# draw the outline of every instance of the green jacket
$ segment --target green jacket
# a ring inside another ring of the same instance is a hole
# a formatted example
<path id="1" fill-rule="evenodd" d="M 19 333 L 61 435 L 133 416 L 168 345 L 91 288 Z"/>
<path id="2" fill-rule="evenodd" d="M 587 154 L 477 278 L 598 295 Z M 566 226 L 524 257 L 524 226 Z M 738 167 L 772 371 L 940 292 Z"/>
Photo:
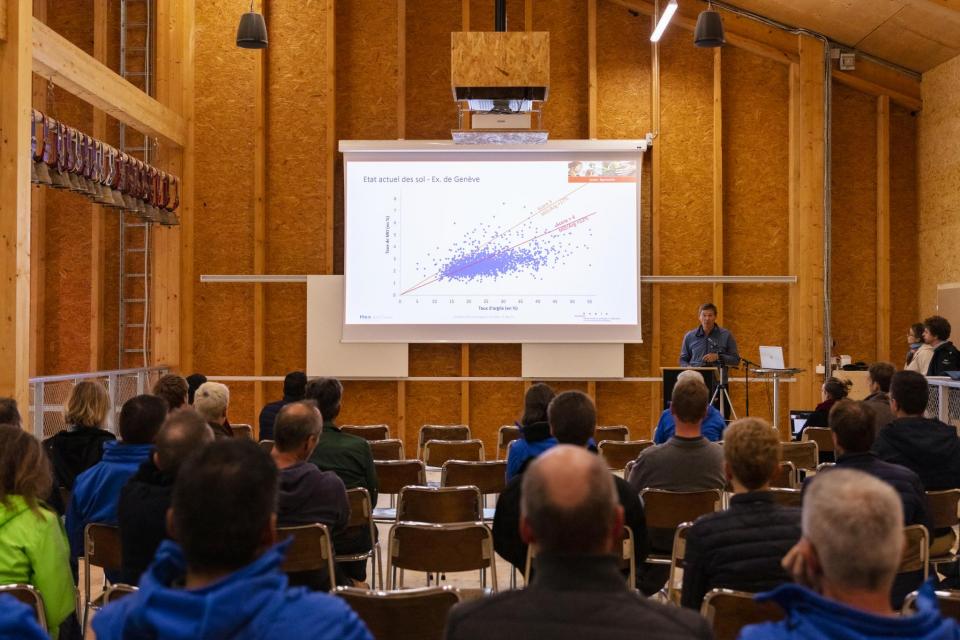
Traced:
<path id="1" fill-rule="evenodd" d="M 318 443 L 309 460 L 321 470 L 335 472 L 347 489 L 362 487 L 367 489 L 370 494 L 372 508 L 376 506 L 378 494 L 378 482 L 371 450 L 367 441 L 359 437 L 341 432 L 332 421 L 325 421 Z"/>
<path id="2" fill-rule="evenodd" d="M 43 507 L 39 512 L 31 511 L 22 496 L 14 495 L 0 502 L 0 584 L 21 583 L 32 584 L 40 593 L 44 602 L 47 624 L 51 637 L 56 638 L 60 625 L 69 614 L 75 611 L 76 604 L 74 583 L 69 563 L 69 548 L 65 532 L 57 515 Z"/>

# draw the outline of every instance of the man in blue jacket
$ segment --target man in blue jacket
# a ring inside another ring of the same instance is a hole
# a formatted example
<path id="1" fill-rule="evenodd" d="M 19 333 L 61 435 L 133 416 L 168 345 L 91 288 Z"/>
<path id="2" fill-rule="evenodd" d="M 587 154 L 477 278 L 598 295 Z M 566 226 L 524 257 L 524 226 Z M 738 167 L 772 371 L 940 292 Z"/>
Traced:
<path id="1" fill-rule="evenodd" d="M 66 528 L 73 558 L 83 555 L 83 535 L 86 525 L 92 523 L 118 524 L 117 509 L 121 489 L 151 455 L 154 439 L 166 416 L 168 403 L 160 397 L 150 395 L 138 395 L 127 401 L 122 407 L 119 419 L 120 442 L 110 440 L 104 444 L 104 454 L 100 462 L 77 476 L 66 516 Z"/>
<path id="2" fill-rule="evenodd" d="M 169 640 L 239 640 L 267 638 L 310 638 L 314 640 L 373 640 L 364 624 L 343 600 L 300 587 L 288 588 L 287 576 L 280 570 L 290 541 L 275 544 L 278 471 L 271 458 L 254 443 L 243 439 L 225 439 L 206 446 L 185 462 L 178 473 L 167 524 L 173 539 L 161 544 L 152 565 L 141 578 L 139 591 L 102 609 L 94 618 L 93 627 L 98 639 L 155 638 Z"/>
<path id="3" fill-rule="evenodd" d="M 701 424 L 701 433 L 707 440 L 715 442 L 722 440 L 726 422 L 718 409 L 711 404 L 707 408 L 705 417 Z M 675 419 L 669 407 L 661 413 L 653 438 L 655 444 L 663 444 L 675 435 Z M 678 375 L 676 385 L 682 384 L 686 381 L 693 379 L 699 380 L 702 384 L 706 382 L 700 372 L 692 369 L 683 371 Z"/>
<path id="4" fill-rule="evenodd" d="M 740 640 L 820 639 L 843 640 L 865 640 L 869 638 L 899 638 L 924 640 L 960 638 L 958 622 L 940 616 L 931 584 L 927 584 L 920 590 L 916 614 L 901 617 L 891 606 L 890 593 L 904 547 L 903 514 L 900 497 L 889 484 L 863 472 L 849 469 L 838 469 L 825 474 L 809 487 L 805 495 L 802 518 L 802 538 L 784 559 L 784 565 L 798 584 L 787 584 L 756 597 L 758 601 L 774 601 L 786 611 L 785 620 L 745 627 L 740 634 Z"/>

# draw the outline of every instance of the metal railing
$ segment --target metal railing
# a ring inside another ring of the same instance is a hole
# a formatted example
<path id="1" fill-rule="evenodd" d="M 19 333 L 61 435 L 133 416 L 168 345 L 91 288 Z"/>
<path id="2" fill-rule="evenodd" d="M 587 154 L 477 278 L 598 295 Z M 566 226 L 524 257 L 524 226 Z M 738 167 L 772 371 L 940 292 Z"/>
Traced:
<path id="1" fill-rule="evenodd" d="M 947 378 L 933 377 L 928 379 L 928 402 L 926 414 L 931 417 L 935 417 L 945 423 L 954 425 L 960 429 L 960 382 Z"/>
<path id="2" fill-rule="evenodd" d="M 70 391 L 76 383 L 85 380 L 99 381 L 107 389 L 110 405 L 105 423 L 102 427 L 116 433 L 116 419 L 124 402 L 138 394 L 148 393 L 157 379 L 170 371 L 168 366 L 158 366 L 146 368 L 127 369 L 38 377 L 29 379 L 30 404 L 29 409 L 29 422 L 36 437 L 41 440 L 62 431 L 67 425 L 64 417 L 65 407 Z"/>

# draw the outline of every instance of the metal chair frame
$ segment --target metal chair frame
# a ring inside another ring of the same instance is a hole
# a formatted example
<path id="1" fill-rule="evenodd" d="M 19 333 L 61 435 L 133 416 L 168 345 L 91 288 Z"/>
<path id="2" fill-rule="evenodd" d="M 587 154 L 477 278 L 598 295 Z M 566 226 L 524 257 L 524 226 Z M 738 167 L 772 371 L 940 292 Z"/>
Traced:
<path id="1" fill-rule="evenodd" d="M 370 559 L 372 563 L 371 587 L 375 589 L 378 583 L 382 588 L 383 582 L 382 553 L 379 540 L 377 538 L 376 526 L 373 520 L 373 510 L 370 495 L 366 488 L 358 487 L 347 491 L 348 499 L 351 509 L 350 521 L 355 519 L 354 496 L 360 496 L 359 505 L 363 515 L 363 519 L 368 529 L 372 546 L 369 551 L 350 554 L 335 554 L 334 562 L 349 562 Z"/>
<path id="2" fill-rule="evenodd" d="M 0 594 L 4 594 L 11 595 L 19 601 L 32 607 L 39 625 L 44 632 L 48 630 L 47 628 L 45 608 L 42 596 L 38 590 L 30 584 L 18 583 L 13 584 L 0 584 Z"/>
<path id="3" fill-rule="evenodd" d="M 454 531 L 469 529 L 483 529 L 485 533 L 482 542 L 481 556 L 487 562 L 487 566 L 478 567 L 481 579 L 481 589 L 486 589 L 486 571 L 489 567 L 493 591 L 498 591 L 498 585 L 496 571 L 496 557 L 493 546 L 493 537 L 492 532 L 486 524 L 480 521 L 474 522 L 448 523 L 443 524 L 433 523 L 411 522 L 398 522 L 391 527 L 388 536 L 387 585 L 388 589 L 402 588 L 404 568 L 396 567 L 394 557 L 398 553 L 396 537 L 396 533 L 399 529 L 408 528 Z M 433 573 L 440 574 L 442 570 L 438 570 L 434 572 L 427 571 L 428 577 Z M 399 569 L 399 582 L 396 576 Z"/>

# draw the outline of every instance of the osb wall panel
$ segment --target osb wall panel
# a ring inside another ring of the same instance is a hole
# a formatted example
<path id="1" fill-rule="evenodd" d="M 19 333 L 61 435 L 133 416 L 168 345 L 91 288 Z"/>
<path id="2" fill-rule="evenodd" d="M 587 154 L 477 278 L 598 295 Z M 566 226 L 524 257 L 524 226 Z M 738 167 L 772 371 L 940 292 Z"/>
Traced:
<path id="1" fill-rule="evenodd" d="M 336 123 L 338 140 L 363 139 L 397 139 L 397 98 L 398 40 L 396 0 L 355 0 L 336 3 Z M 334 273 L 343 274 L 344 219 L 343 214 L 343 171 L 342 156 L 338 153 L 335 180 Z"/>
<path id="2" fill-rule="evenodd" d="M 472 436 L 483 440 L 487 459 L 495 459 L 497 450 L 497 437 L 500 426 L 514 424 L 521 416 L 523 408 L 524 386 L 523 382 L 471 382 L 470 387 L 470 423 Z"/>
<path id="3" fill-rule="evenodd" d="M 919 225 L 917 207 L 917 117 L 907 110 L 896 105 L 891 105 L 890 122 L 891 135 L 890 172 L 890 228 L 891 232 L 890 267 L 891 298 L 890 353 L 885 357 L 898 368 L 904 364 L 907 350 L 906 337 L 909 326 L 922 318 L 918 305 L 920 251 L 917 241 Z"/>
<path id="4" fill-rule="evenodd" d="M 653 427 L 649 421 L 651 394 L 659 388 L 649 383 L 623 382 L 601 382 L 597 383 L 596 401 L 598 413 L 598 424 L 605 425 L 621 424 L 630 427 L 630 439 L 648 439 L 652 437 Z"/>
<path id="5" fill-rule="evenodd" d="M 470 0 L 470 31 L 494 31 L 494 3 L 488 0 Z M 519 31 L 524 29 L 525 21 L 525 3 L 518 0 L 507 3 L 507 31 Z"/>
<path id="6" fill-rule="evenodd" d="M 251 273 L 253 269 L 253 162 L 254 100 L 256 78 L 254 60 L 261 53 L 236 48 L 233 44 L 236 27 L 236 11 L 228 0 L 210 0 L 196 13 L 195 118 L 196 164 L 195 205 L 195 253 L 194 270 L 195 274 Z M 253 366 L 253 287 L 249 285 L 204 284 L 195 282 L 193 303 L 195 368 L 199 371 L 215 375 L 251 375 Z M 245 418 L 237 422 L 251 421 L 256 414 L 252 401 L 252 384 L 233 383 L 230 415 Z"/>
<path id="7" fill-rule="evenodd" d="M 418 0 L 406 3 L 406 124 L 405 139 L 449 139 L 451 130 L 457 126 L 456 110 L 450 87 L 450 32 L 461 30 L 461 0 Z"/>
<path id="8" fill-rule="evenodd" d="M 308 274 L 325 272 L 326 218 L 333 213 L 326 211 L 328 153 L 324 153 L 327 134 L 327 112 L 330 98 L 326 91 L 326 41 L 323 36 L 327 19 L 325 2 L 309 3 L 272 3 L 269 14 L 273 42 L 267 52 L 267 129 L 266 274 Z M 306 303 L 304 285 L 271 285 L 265 287 L 266 318 L 264 375 L 280 375 L 305 365 Z M 304 32 L 312 32 L 319 37 L 303 37 Z"/>
<path id="9" fill-rule="evenodd" d="M 919 207 L 918 242 L 922 249 L 919 254 L 918 316 L 923 317 L 935 313 L 937 284 L 960 282 L 960 262 L 956 258 L 957 240 L 960 236 L 960 200 L 956 197 L 960 187 L 960 148 L 955 144 L 944 144 L 960 139 L 960 118 L 956 106 L 960 100 L 960 56 L 925 73 L 922 80 L 923 110 L 920 116 L 918 157 Z"/>
<path id="10" fill-rule="evenodd" d="M 425 424 L 461 424 L 461 384 L 456 382 L 407 382 L 406 387 L 406 436 L 404 440 L 404 446 L 408 457 L 416 457 L 419 429 Z"/>
<path id="11" fill-rule="evenodd" d="M 836 344 L 835 353 L 851 355 L 854 361 L 873 361 L 876 357 L 876 255 L 876 98 L 834 82 L 833 88 L 832 239 L 832 334 Z"/>
<path id="12" fill-rule="evenodd" d="M 722 51 L 723 159 L 724 229 L 723 238 L 725 273 L 740 275 L 779 275 L 788 273 L 788 184 L 789 180 L 788 139 L 789 78 L 787 66 L 729 46 Z M 724 285 L 724 318 L 726 327 L 734 333 L 742 356 L 759 363 L 759 345 L 786 345 L 788 336 L 788 287 L 783 285 Z M 730 389 L 735 407 L 744 407 L 744 383 L 731 383 Z M 771 419 L 769 407 L 755 402 L 750 414 Z"/>
<path id="13" fill-rule="evenodd" d="M 657 142 L 660 146 L 662 175 L 660 193 L 660 237 L 661 275 L 693 275 L 709 273 L 712 263 L 712 169 L 709 160 L 712 156 L 713 116 L 713 53 L 690 46 L 688 31 L 673 29 L 661 42 L 661 128 Z M 683 333 L 697 325 L 697 306 L 711 297 L 712 289 L 709 285 L 666 285 L 661 287 L 661 366 L 677 366 Z"/>
<path id="14" fill-rule="evenodd" d="M 337 420 L 339 424 L 386 424 L 390 426 L 391 437 L 398 437 L 397 424 L 397 398 L 398 386 L 396 382 L 388 381 L 355 381 L 349 380 L 343 382 L 344 388 L 344 393 L 340 415 Z"/>
<path id="15" fill-rule="evenodd" d="M 582 139 L 587 137 L 588 100 L 587 91 L 587 3 L 582 0 L 538 0 L 533 7 L 533 31 L 548 31 L 550 35 L 550 80 L 549 95 L 543 109 L 543 127 L 548 130 L 551 139 Z"/>

